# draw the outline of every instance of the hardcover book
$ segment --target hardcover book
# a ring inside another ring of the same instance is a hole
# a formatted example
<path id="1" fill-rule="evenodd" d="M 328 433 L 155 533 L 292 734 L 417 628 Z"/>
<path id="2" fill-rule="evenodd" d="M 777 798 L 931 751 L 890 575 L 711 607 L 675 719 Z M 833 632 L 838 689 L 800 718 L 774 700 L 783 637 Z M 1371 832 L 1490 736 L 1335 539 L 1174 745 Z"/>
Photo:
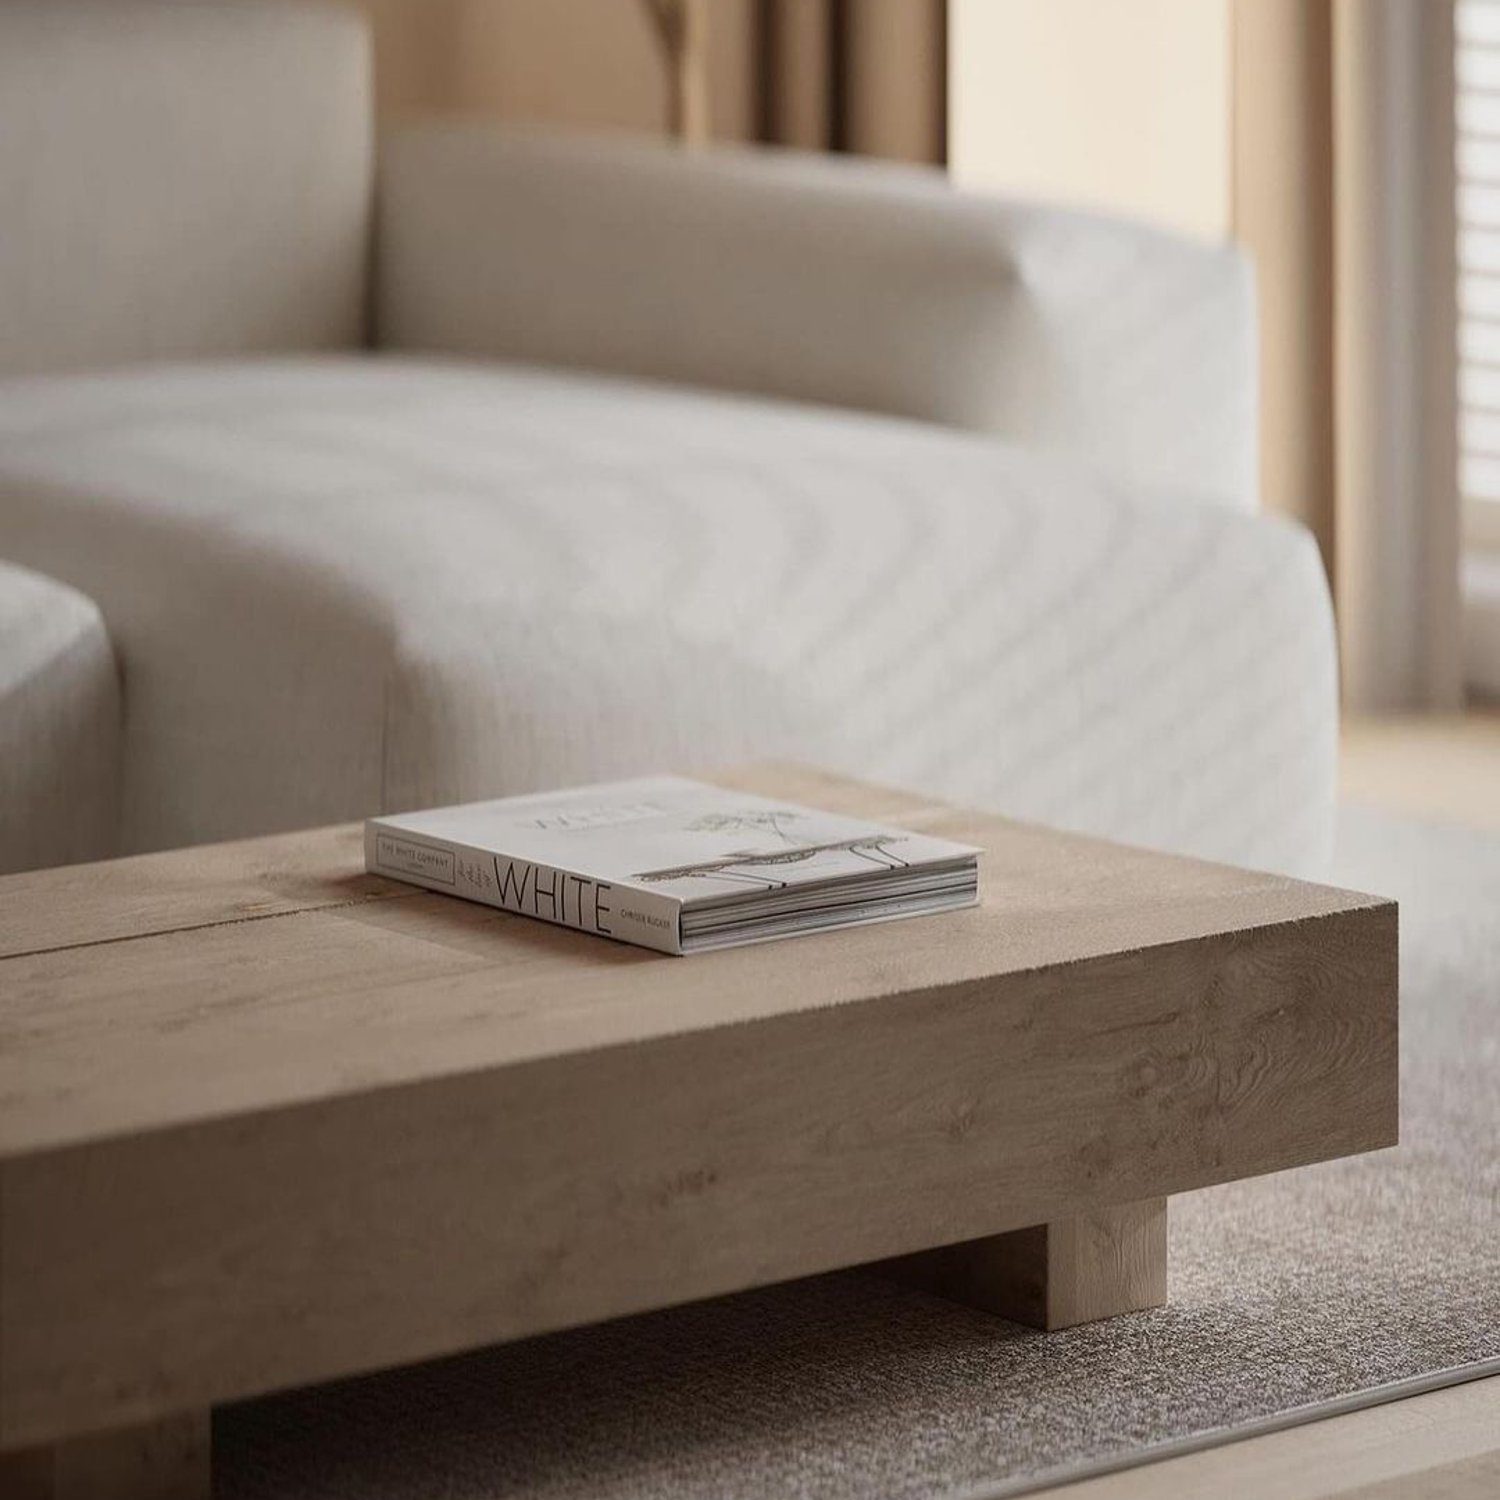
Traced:
<path id="1" fill-rule="evenodd" d="M 366 870 L 568 927 L 678 955 L 959 908 L 977 902 L 977 848 L 676 777 L 654 777 L 369 819 L 365 831 Z"/>

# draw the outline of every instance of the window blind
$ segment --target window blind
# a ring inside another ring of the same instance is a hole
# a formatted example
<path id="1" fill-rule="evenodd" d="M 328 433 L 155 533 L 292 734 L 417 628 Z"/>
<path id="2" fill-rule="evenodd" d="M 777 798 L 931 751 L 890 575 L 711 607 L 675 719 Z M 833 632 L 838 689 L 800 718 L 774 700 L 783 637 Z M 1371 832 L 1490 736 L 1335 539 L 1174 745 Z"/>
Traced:
<path id="1" fill-rule="evenodd" d="M 1459 381 L 1459 481 L 1470 533 L 1487 542 L 1500 542 L 1500 0 L 1458 0 L 1455 9 L 1456 140 Z"/>

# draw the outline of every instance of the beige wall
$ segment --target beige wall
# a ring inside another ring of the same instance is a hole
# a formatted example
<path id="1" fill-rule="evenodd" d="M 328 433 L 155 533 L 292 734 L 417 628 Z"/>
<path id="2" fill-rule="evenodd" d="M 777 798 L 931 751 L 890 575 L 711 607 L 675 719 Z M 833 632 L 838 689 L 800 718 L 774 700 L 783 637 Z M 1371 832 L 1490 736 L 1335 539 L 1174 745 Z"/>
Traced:
<path id="1" fill-rule="evenodd" d="M 1223 237 L 1231 225 L 1231 0 L 949 0 L 949 161 L 960 185 L 1109 208 L 1207 237 Z"/>
<path id="2" fill-rule="evenodd" d="M 667 92 L 662 58 L 643 0 L 366 0 L 359 0 L 375 25 L 379 100 L 384 115 L 459 111 L 518 121 L 662 132 L 666 124 Z M 709 9 L 710 103 L 713 134 L 723 139 L 747 139 L 755 133 L 756 0 L 714 0 Z"/>
<path id="3" fill-rule="evenodd" d="M 1209 238 L 1240 240 L 1255 262 L 1260 306 L 1262 496 L 1268 507 L 1304 520 L 1318 538 L 1331 573 L 1334 565 L 1334 311 L 1331 8 L 1326 0 L 960 0 L 951 0 L 950 158 L 960 184 L 1062 200 L 1129 214 Z"/>

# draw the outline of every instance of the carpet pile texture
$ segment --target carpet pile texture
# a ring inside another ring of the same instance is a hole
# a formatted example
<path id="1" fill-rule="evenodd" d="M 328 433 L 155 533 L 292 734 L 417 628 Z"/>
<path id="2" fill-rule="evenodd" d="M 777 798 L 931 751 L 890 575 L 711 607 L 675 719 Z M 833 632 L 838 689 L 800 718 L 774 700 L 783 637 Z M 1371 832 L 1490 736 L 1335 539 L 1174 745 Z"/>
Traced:
<path id="1" fill-rule="evenodd" d="M 999 1496 L 1178 1442 L 1395 1382 L 1500 1358 L 1500 839 L 1347 809 L 1340 830 L 1335 883 L 1398 897 L 1402 904 L 1402 1143 L 1399 1148 L 1173 1198 L 1169 1307 L 1046 1336 L 898 1286 L 871 1272 L 846 1272 L 501 1347 L 427 1365 L 246 1403 L 216 1416 L 216 1492 L 224 1500 L 457 1500 L 691 1497 Z"/>

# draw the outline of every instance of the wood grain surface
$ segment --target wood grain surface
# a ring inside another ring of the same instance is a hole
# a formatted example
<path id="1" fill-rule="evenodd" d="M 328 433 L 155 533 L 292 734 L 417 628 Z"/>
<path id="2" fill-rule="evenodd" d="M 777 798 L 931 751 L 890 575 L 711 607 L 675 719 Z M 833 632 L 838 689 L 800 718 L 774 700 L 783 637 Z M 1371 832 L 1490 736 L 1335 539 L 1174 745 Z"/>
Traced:
<path id="1" fill-rule="evenodd" d="M 355 824 L 339 829 L 323 829 L 173 851 L 97 863 L 71 865 L 0 879 L 0 959 L 170 932 L 253 921 L 277 915 L 393 898 L 405 890 L 377 877 L 363 875 L 362 832 Z"/>
<path id="2" fill-rule="evenodd" d="M 0 1454 L 0 1496 L 7 1500 L 209 1500 L 212 1490 L 210 1413 L 206 1409 L 181 1413 L 139 1426 L 93 1433 L 40 1446 Z"/>
<path id="3" fill-rule="evenodd" d="M 1390 902 L 1049 832 L 782 769 L 740 779 L 760 791 L 897 819 L 984 845 L 981 906 L 965 912 L 685 959 L 667 958 L 363 876 L 352 830 L 332 830 L 0 881 L 9 957 L 0 959 L 0 1447 L 15 1447 L 218 1401 L 1075 1216 L 1097 1208 L 1389 1144 L 1396 1139 L 1396 911 Z"/>
<path id="4" fill-rule="evenodd" d="M 1155 1198 L 1121 1205 L 1102 1204 L 1046 1224 L 927 1251 L 888 1263 L 893 1274 L 934 1294 L 973 1305 L 1020 1323 L 1050 1331 L 1165 1304 L 1167 1293 L 1167 1199 Z"/>

